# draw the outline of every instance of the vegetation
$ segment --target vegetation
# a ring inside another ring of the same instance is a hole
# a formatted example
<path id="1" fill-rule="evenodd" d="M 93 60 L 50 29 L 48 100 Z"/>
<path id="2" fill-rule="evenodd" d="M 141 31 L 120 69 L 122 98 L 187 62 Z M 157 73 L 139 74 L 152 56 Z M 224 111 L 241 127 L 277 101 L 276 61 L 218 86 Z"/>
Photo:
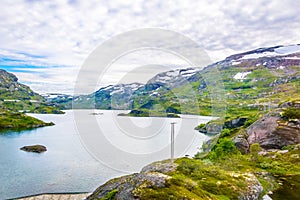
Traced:
<path id="1" fill-rule="evenodd" d="M 34 128 L 45 126 L 55 125 L 52 122 L 48 123 L 42 121 L 37 119 L 18 112 L 14 112 L 10 111 L 0 110 L 0 131 L 11 130 L 20 130 Z"/>
<path id="2" fill-rule="evenodd" d="M 256 184 L 255 180 L 258 179 L 263 188 L 261 197 L 271 191 L 275 191 L 280 191 L 282 180 L 286 180 L 286 184 L 292 183 L 294 188 L 300 188 L 300 183 L 294 180 L 299 180 L 300 170 L 300 148 L 294 148 L 283 156 L 279 153 L 268 153 L 266 156 L 258 155 L 260 148 L 258 144 L 252 145 L 250 154 L 242 155 L 237 151 L 229 140 L 222 139 L 208 155 L 199 159 L 180 158 L 175 161 L 178 165 L 177 170 L 168 174 L 171 178 L 167 180 L 166 187 L 160 188 L 146 188 L 140 187 L 138 194 L 141 199 L 218 199 L 222 200 L 227 199 L 237 199 L 242 196 L 247 192 L 249 184 Z M 297 195 L 298 190 L 288 190 L 290 195 Z M 274 192 L 274 196 L 279 194 Z"/>
<path id="3" fill-rule="evenodd" d="M 298 108 L 290 107 L 292 108 L 286 108 L 282 114 L 282 117 L 288 120 L 291 119 L 299 119 L 300 117 L 300 109 Z"/>
<path id="4" fill-rule="evenodd" d="M 40 95 L 32 91 L 29 87 L 18 82 L 17 76 L 0 69 L 0 131 L 2 132 L 6 130 L 19 130 L 35 128 L 45 126 L 53 125 L 53 123 L 46 123 L 42 121 L 26 115 L 23 113 L 49 113 L 60 114 L 64 113 L 57 107 L 49 103 Z"/>
<path id="5" fill-rule="evenodd" d="M 115 190 L 111 190 L 106 196 L 106 197 L 101 198 L 100 200 L 113 200 L 115 196 L 118 191 L 119 190 L 113 189 Z"/>

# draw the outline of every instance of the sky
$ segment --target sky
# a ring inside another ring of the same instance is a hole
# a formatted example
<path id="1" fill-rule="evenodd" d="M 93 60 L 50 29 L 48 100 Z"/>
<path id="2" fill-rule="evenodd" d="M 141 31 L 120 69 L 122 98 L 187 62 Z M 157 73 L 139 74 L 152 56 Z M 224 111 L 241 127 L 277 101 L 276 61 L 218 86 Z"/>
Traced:
<path id="1" fill-rule="evenodd" d="M 197 1 L 193 0 L 174 0 L 170 1 L 154 0 L 149 1 L 145 0 L 128 1 L 120 0 L 101 1 L 97 0 L 82 1 L 78 0 L 1 0 L 0 9 L 0 68 L 4 69 L 17 75 L 19 81 L 28 85 L 35 91 L 41 93 L 63 93 L 72 94 L 77 75 L 87 57 L 102 43 L 119 34 L 136 29 L 147 28 L 162 28 L 180 33 L 198 43 L 208 54 L 212 62 L 219 61 L 232 54 L 269 46 L 296 44 L 300 43 L 299 35 L 300 31 L 300 17 L 299 13 L 300 1 L 296 0 L 250 0 L 216 0 L 212 1 L 206 0 Z M 111 69 L 99 86 L 118 83 L 123 76 L 135 67 L 152 66 L 158 65 L 163 66 L 188 67 L 182 60 L 166 53 L 146 51 L 140 51 L 119 59 L 115 61 Z M 140 82 L 145 82 L 149 73 L 142 70 L 134 70 L 140 74 Z M 158 72 L 164 68 L 154 67 Z M 136 64 L 133 60 L 140 60 Z"/>

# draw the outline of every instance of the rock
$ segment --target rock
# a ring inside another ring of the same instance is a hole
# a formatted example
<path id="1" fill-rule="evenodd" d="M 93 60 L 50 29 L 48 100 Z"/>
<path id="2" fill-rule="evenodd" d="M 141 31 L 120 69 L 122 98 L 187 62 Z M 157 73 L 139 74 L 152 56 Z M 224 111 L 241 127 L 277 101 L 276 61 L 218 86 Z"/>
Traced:
<path id="1" fill-rule="evenodd" d="M 238 118 L 234 119 L 230 121 L 225 122 L 224 127 L 225 128 L 237 128 L 243 126 L 247 120 L 247 118 Z"/>
<path id="2" fill-rule="evenodd" d="M 219 121 L 211 121 L 204 126 L 206 127 L 196 127 L 195 129 L 202 133 L 210 135 L 216 135 L 220 133 L 221 133 L 222 129 L 225 128 L 230 128 L 228 129 L 237 128 L 243 126 L 247 120 L 247 118 L 238 118 L 231 120 L 224 123 L 223 123 Z"/>
<path id="3" fill-rule="evenodd" d="M 290 108 L 291 107 L 300 108 L 300 102 L 287 102 L 283 103 L 278 107 L 283 108 Z"/>
<path id="4" fill-rule="evenodd" d="M 88 197 L 87 196 L 87 200 L 98 199 L 103 199 L 108 196 L 111 191 L 117 191 L 115 194 L 114 199 L 123 200 L 127 200 L 136 199 L 138 193 L 140 188 L 158 188 L 165 187 L 166 180 L 170 178 L 170 177 L 164 174 L 157 172 L 149 172 L 145 173 L 136 173 L 131 175 L 125 176 L 111 180 L 106 183 L 98 188 L 93 194 Z"/>
<path id="5" fill-rule="evenodd" d="M 166 161 L 163 162 L 159 161 L 160 162 L 155 162 L 148 165 L 143 168 L 142 167 L 141 173 L 156 172 L 162 173 L 166 174 L 166 173 L 175 171 L 178 165 L 177 164 L 172 162 Z"/>
<path id="6" fill-rule="evenodd" d="M 217 123 L 212 122 L 207 124 L 206 123 L 206 128 L 207 134 L 211 135 L 215 135 L 219 134 L 222 130 L 223 128 L 223 124 L 221 124 L 217 122 Z"/>
<path id="7" fill-rule="evenodd" d="M 40 153 L 47 151 L 46 147 L 42 145 L 33 145 L 29 146 L 25 146 L 19 149 L 21 150 L 29 152 Z"/>
<path id="8" fill-rule="evenodd" d="M 258 180 L 253 174 L 249 173 L 247 173 L 245 177 L 248 183 L 247 190 L 248 191 L 244 191 L 246 192 L 237 199 L 242 200 L 250 200 L 259 199 L 259 197 L 261 193 L 263 190 L 263 188 Z"/>
<path id="9" fill-rule="evenodd" d="M 250 146 L 247 140 L 247 137 L 246 139 L 243 135 L 239 135 L 235 137 L 234 140 L 235 146 L 240 150 L 242 154 L 245 154 L 249 152 L 249 151 Z"/>
<path id="10" fill-rule="evenodd" d="M 298 126 L 282 120 L 279 114 L 281 110 L 276 111 L 268 114 L 258 120 L 247 128 L 248 140 L 249 145 L 255 143 L 259 143 L 262 148 L 269 149 L 280 149 L 285 146 L 300 143 L 300 127 Z"/>
<path id="11" fill-rule="evenodd" d="M 126 200 L 135 199 L 140 191 L 140 188 L 158 188 L 165 187 L 166 181 L 167 179 L 172 178 L 164 173 L 175 171 L 177 167 L 177 163 L 173 163 L 168 160 L 164 161 L 155 162 L 146 166 L 142 169 L 140 173 L 137 173 L 110 180 L 106 183 L 98 188 L 94 193 L 87 198 L 87 200 L 96 199 L 100 199 L 108 196 L 111 191 L 117 191 L 115 194 L 115 198 L 121 200 Z"/>

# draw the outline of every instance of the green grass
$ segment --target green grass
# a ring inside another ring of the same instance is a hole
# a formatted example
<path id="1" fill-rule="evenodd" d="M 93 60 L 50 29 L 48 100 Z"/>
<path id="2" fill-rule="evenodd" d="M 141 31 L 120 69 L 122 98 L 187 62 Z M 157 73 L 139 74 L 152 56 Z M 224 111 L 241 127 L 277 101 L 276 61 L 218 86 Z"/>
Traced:
<path id="1" fill-rule="evenodd" d="M 18 112 L 16 112 L 0 110 L 0 131 L 2 132 L 6 130 L 21 130 L 35 128 L 45 126 L 54 125 L 52 122 L 48 123 L 42 121 L 37 119 Z"/>

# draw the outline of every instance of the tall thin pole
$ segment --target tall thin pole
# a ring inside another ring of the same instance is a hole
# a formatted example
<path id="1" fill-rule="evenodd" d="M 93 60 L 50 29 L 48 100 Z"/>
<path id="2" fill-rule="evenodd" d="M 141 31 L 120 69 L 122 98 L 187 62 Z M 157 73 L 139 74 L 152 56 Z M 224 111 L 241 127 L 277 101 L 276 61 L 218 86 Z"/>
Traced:
<path id="1" fill-rule="evenodd" d="M 171 162 L 174 162 L 174 131 L 175 129 L 174 128 L 175 122 L 172 122 L 171 125 Z"/>

